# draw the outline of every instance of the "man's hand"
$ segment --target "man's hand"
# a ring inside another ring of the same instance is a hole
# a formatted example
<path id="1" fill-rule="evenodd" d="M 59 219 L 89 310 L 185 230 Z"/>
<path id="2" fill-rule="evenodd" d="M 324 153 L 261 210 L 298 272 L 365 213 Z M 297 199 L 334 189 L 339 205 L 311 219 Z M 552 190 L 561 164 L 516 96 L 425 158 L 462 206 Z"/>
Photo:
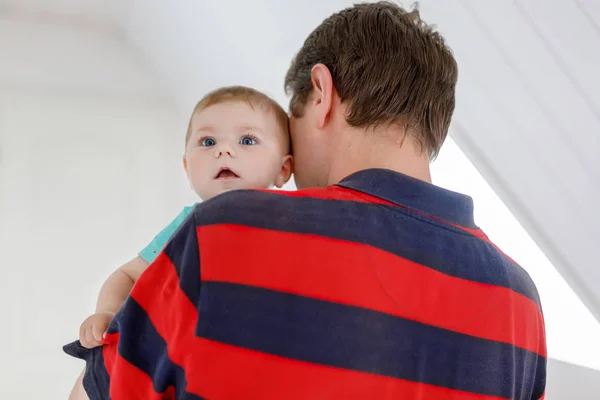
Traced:
<path id="1" fill-rule="evenodd" d="M 80 326 L 80 341 L 83 346 L 89 349 L 102 345 L 103 338 L 112 319 L 115 315 L 115 313 L 109 312 L 98 312 L 87 318 Z"/>

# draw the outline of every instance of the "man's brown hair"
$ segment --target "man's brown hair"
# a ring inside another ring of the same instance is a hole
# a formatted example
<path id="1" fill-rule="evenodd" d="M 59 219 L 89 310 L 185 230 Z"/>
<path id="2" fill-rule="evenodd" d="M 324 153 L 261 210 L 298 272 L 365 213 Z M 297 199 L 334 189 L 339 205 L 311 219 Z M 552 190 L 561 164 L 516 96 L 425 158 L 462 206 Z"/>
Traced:
<path id="1" fill-rule="evenodd" d="M 289 145 L 289 131 L 288 116 L 284 109 L 274 100 L 265 94 L 249 87 L 241 86 L 230 86 L 218 88 L 212 91 L 207 94 L 196 104 L 189 122 L 185 141 L 186 147 L 192 132 L 192 121 L 195 114 L 211 106 L 222 103 L 233 101 L 243 101 L 250 105 L 250 107 L 262 107 L 273 112 L 278 125 L 286 137 Z"/>
<path id="2" fill-rule="evenodd" d="M 432 159 L 436 157 L 447 135 L 455 104 L 455 90 L 458 74 L 457 64 L 442 36 L 422 21 L 416 4 L 410 12 L 390 2 L 359 4 L 336 13 L 323 21 L 308 37 L 292 62 L 285 79 L 286 93 L 291 94 L 290 110 L 295 117 L 301 117 L 303 108 L 312 92 L 311 68 L 320 62 L 329 68 L 335 89 L 348 108 L 346 119 L 349 124 L 356 127 L 369 127 L 384 124 L 403 124 Z"/>

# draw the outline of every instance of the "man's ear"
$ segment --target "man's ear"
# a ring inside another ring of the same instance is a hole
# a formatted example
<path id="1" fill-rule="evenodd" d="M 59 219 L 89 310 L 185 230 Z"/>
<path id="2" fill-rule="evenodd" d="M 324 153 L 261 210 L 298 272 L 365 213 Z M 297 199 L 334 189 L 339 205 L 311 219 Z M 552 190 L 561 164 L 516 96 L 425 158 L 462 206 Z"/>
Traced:
<path id="1" fill-rule="evenodd" d="M 290 155 L 286 155 L 283 160 L 282 166 L 279 174 L 276 179 L 275 186 L 278 188 L 282 188 L 284 184 L 288 182 L 293 172 L 293 157 Z"/>
<path id="2" fill-rule="evenodd" d="M 317 120 L 317 128 L 322 129 L 325 125 L 332 109 L 333 95 L 333 82 L 331 73 L 328 68 L 328 67 L 323 64 L 315 64 L 311 71 L 311 79 L 313 87 L 313 99 Z"/>

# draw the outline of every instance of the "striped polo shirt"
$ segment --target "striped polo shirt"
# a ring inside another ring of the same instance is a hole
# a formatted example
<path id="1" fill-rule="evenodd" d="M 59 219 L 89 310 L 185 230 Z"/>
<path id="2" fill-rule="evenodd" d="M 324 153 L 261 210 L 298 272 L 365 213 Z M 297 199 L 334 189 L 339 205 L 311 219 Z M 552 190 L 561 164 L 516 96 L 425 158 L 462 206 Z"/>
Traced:
<path id="1" fill-rule="evenodd" d="M 109 328 L 105 346 L 88 355 L 87 390 L 100 398 L 123 399 L 433 399 L 539 399 L 544 397 L 546 373 L 546 349 L 544 323 L 537 290 L 526 272 L 498 249 L 474 223 L 472 199 L 389 170 L 374 169 L 357 172 L 330 188 L 293 191 L 234 191 L 199 204 L 143 275 Z"/>

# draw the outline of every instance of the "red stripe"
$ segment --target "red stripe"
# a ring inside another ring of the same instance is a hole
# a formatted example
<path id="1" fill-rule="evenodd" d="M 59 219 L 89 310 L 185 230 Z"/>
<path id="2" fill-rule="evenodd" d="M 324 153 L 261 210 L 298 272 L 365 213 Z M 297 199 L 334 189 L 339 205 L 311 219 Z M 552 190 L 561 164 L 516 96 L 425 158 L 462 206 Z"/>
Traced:
<path id="1" fill-rule="evenodd" d="M 210 367 L 210 361 L 203 358 L 194 342 L 195 330 L 198 320 L 197 310 L 179 286 L 179 279 L 174 266 L 165 253 L 161 252 L 156 259 L 141 276 L 131 292 L 131 297 L 135 299 L 148 315 L 154 327 L 167 344 L 167 351 L 170 360 L 184 369 L 188 386 L 185 391 L 198 395 L 200 392 L 193 392 L 190 386 L 194 371 L 201 366 Z M 186 268 L 199 265 L 197 260 L 185 260 L 191 263 Z"/>
<path id="2" fill-rule="evenodd" d="M 360 202 L 367 203 L 388 205 L 392 205 L 396 206 L 396 204 L 362 192 L 337 186 L 330 186 L 326 188 L 318 188 L 304 189 L 295 191 L 273 190 L 259 190 L 262 191 L 288 197 L 305 198 L 311 198 L 327 200 L 336 200 Z"/>
<path id="3" fill-rule="evenodd" d="M 500 249 L 496 244 L 491 241 L 488 237 L 482 230 L 478 229 L 467 228 L 459 225 L 449 223 L 445 221 L 439 220 L 442 222 L 446 223 L 455 227 L 463 230 L 473 235 L 483 241 L 494 247 L 496 251 L 515 265 L 519 268 L 523 268 L 509 256 Z M 547 347 L 545 325 L 544 316 L 540 310 L 537 322 L 538 322 L 538 337 L 539 349 L 538 354 L 546 356 L 547 352 Z"/>
<path id="4" fill-rule="evenodd" d="M 474 282 L 450 276 L 370 246 L 312 235 L 289 233 L 232 225 L 212 225 L 198 228 L 198 239 L 201 244 L 202 281 L 220 281 L 255 286 L 374 310 L 473 336 L 512 344 L 545 356 L 545 347 L 539 342 L 540 310 L 532 300 L 507 288 Z M 243 246 L 243 252 L 231 251 L 232 243 Z"/>
<path id="5" fill-rule="evenodd" d="M 162 253 L 140 279 L 144 284 L 137 284 L 132 295 L 147 313 L 158 332 L 167 341 L 169 358 L 185 369 L 187 385 L 186 391 L 208 399 L 247 398 L 250 392 L 252 398 L 273 399 L 340 398 L 414 398 L 442 400 L 460 399 L 473 400 L 496 400 L 500 398 L 473 394 L 371 374 L 335 368 L 297 361 L 223 344 L 197 337 L 194 332 L 198 316 L 196 309 L 180 289 L 175 269 L 166 256 Z M 135 290 L 142 288 L 150 290 Z"/>
<path id="6" fill-rule="evenodd" d="M 127 361 L 117 354 L 113 367 L 113 371 L 111 376 L 110 393 L 111 400 L 164 400 L 164 395 L 155 392 L 151 378 L 145 373 Z"/>
<path id="7" fill-rule="evenodd" d="M 119 335 L 117 332 L 113 334 L 107 334 L 103 341 L 104 345 L 102 348 L 103 357 L 105 365 L 106 370 L 109 377 L 112 375 L 112 368 L 115 362 Z"/>

